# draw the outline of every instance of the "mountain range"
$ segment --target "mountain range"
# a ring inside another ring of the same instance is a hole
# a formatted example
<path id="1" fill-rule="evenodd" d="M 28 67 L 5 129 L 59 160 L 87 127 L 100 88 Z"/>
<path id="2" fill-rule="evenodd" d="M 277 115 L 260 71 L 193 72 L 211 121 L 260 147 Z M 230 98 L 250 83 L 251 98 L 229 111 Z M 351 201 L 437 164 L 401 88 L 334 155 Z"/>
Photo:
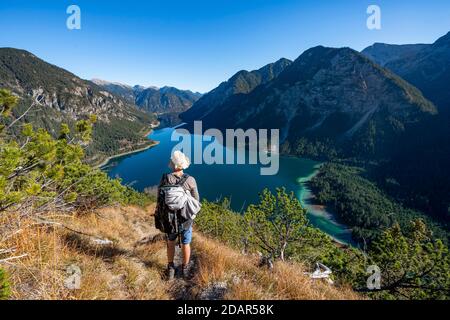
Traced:
<path id="1" fill-rule="evenodd" d="M 450 47 L 450 32 L 432 44 L 394 45 L 378 43 L 365 49 L 360 53 L 349 48 L 328 48 L 320 46 L 309 49 L 293 61 L 284 58 L 253 71 L 242 70 L 205 95 L 171 87 L 159 88 L 127 85 L 99 80 L 88 81 L 42 60 L 27 51 L 10 48 L 0 48 L 0 88 L 8 88 L 22 99 L 16 111 L 16 117 L 25 111 L 34 99 L 41 99 L 41 105 L 27 113 L 22 120 L 32 122 L 35 126 L 45 128 L 56 137 L 61 123 L 65 122 L 72 126 L 78 120 L 95 113 L 100 121 L 94 126 L 93 141 L 87 152 L 92 162 L 98 162 L 111 155 L 141 147 L 152 143 L 143 137 L 157 117 L 166 124 L 177 123 L 179 115 L 189 125 L 195 120 L 203 120 L 203 128 L 280 128 L 283 153 L 319 159 L 353 159 L 365 164 L 378 164 L 371 174 L 376 175 L 380 185 L 405 203 L 445 218 L 450 212 L 450 171 L 448 167 L 450 156 Z"/>
<path id="2" fill-rule="evenodd" d="M 351 229 L 364 249 L 337 247 L 328 236 L 311 227 L 297 199 L 281 190 L 273 197 L 264 191 L 259 205 L 251 207 L 244 217 L 229 210 L 229 200 L 218 203 L 205 202 L 196 224 L 200 234 L 196 236 L 197 252 L 192 271 L 226 284 L 223 291 L 211 294 L 211 281 L 197 281 L 197 276 L 175 289 L 161 282 L 162 246 L 157 243 L 164 238 L 152 225 L 153 202 L 145 211 L 138 208 L 148 202 L 148 195 L 142 197 L 120 185 L 120 181 L 104 184 L 96 175 L 74 193 L 77 201 L 69 200 L 71 205 L 85 197 L 81 189 L 87 189 L 90 206 L 80 205 L 83 214 L 74 213 L 70 221 L 62 211 L 51 212 L 54 219 L 61 218 L 63 228 L 52 228 L 49 233 L 41 228 L 35 228 L 16 239 L 9 237 L 5 247 L 25 248 L 27 256 L 23 273 L 14 273 L 16 283 L 26 284 L 35 265 L 49 266 L 38 270 L 58 277 L 66 271 L 61 265 L 82 261 L 96 285 L 106 289 L 100 292 L 105 297 L 165 298 L 170 297 L 219 299 L 224 298 L 361 298 L 345 289 L 351 284 L 365 292 L 365 266 L 372 260 L 379 265 L 395 265 L 394 269 L 384 287 L 408 299 L 406 288 L 422 289 L 410 297 L 428 298 L 428 291 L 440 292 L 448 287 L 448 267 L 445 244 L 434 240 L 434 232 L 450 221 L 450 137 L 448 93 L 449 34 L 430 45 L 398 45 L 375 44 L 361 53 L 349 48 L 313 47 L 293 61 L 282 59 L 253 71 L 242 70 L 205 95 L 168 87 L 158 88 L 126 85 L 99 80 L 88 81 L 42 60 L 27 51 L 0 47 L 0 88 L 7 88 L 20 98 L 20 104 L 9 121 L 29 110 L 20 123 L 29 122 L 58 136 L 62 122 L 74 127 L 76 121 L 96 114 L 98 119 L 93 132 L 93 142 L 87 149 L 90 162 L 97 163 L 112 155 L 148 146 L 153 142 L 144 137 L 158 117 L 168 123 L 180 117 L 190 125 L 194 120 L 203 120 L 203 128 L 276 128 L 281 130 L 282 153 L 313 158 L 324 164 L 309 184 L 316 200 Z M 66 173 L 72 170 L 78 175 L 87 176 L 78 167 L 64 164 L 64 192 L 36 192 L 35 178 L 42 175 L 47 165 L 40 171 L 32 171 L 29 180 L 22 179 L 23 167 L 17 167 L 15 147 L 10 157 L 5 143 L 4 168 L 14 173 L 5 175 L 4 181 L 14 178 L 11 190 L 19 186 L 40 202 L 41 194 L 54 202 L 69 190 Z M 302 272 L 318 262 L 324 263 L 333 270 L 335 285 L 317 283 L 310 289 L 311 279 Z M 125 253 L 115 260 L 103 255 L 96 240 L 108 242 Z M 46 284 L 34 280 L 31 286 L 14 285 L 15 296 L 30 298 L 30 288 L 35 291 Z M 223 220 L 223 236 L 212 241 L 210 224 L 218 218 Z M 134 206 L 93 210 L 95 206 L 118 202 L 116 194 L 124 196 L 124 203 Z M 264 252 L 259 262 L 226 247 L 223 242 L 246 252 Z M 84 286 L 76 293 L 84 297 L 99 297 L 99 291 Z M 50 294 L 55 297 L 67 297 L 62 281 Z M 243 296 L 241 286 L 231 285 L 247 278 L 256 279 L 247 286 Z M 280 223 L 270 218 L 287 210 L 292 212 Z M 144 275 L 143 281 L 127 281 L 137 273 Z M 276 261 L 274 270 L 271 258 L 284 260 L 285 248 L 289 262 Z M 419 217 L 432 227 L 429 233 L 421 221 L 411 222 Z M 91 224 L 99 216 L 106 216 L 105 223 Z M 154 283 L 162 290 L 149 290 L 147 283 Z M 96 203 L 100 196 L 108 196 L 108 202 Z M 14 236 L 21 224 L 6 232 Z M 403 230 L 396 227 L 384 232 L 397 221 Z M 259 240 L 249 246 L 248 237 Z M 281 243 L 279 228 L 285 228 Z M 149 250 L 155 253 L 149 265 Z M 33 108 L 28 107 L 36 100 L 41 101 Z M 269 238 L 269 247 L 260 242 Z M 26 164 L 29 152 L 22 158 Z M 382 233 L 377 243 L 371 242 Z M 34 245 L 40 250 L 27 250 Z M 211 268 L 198 268 L 209 263 Z M 289 236 L 289 227 L 296 232 Z"/>
<path id="3" fill-rule="evenodd" d="M 29 111 L 22 119 L 48 131 L 55 136 L 58 134 L 61 123 L 66 123 L 73 127 L 75 121 L 86 118 L 90 115 L 96 114 L 99 122 L 94 126 L 93 137 L 93 142 L 87 150 L 90 160 L 95 163 L 103 160 L 108 156 L 133 149 L 137 147 L 150 144 L 149 140 L 144 137 L 144 133 L 149 131 L 150 126 L 156 119 L 153 115 L 139 110 L 136 106 L 125 99 L 106 90 L 91 81 L 84 80 L 69 72 L 46 62 L 29 52 L 12 48 L 0 48 L 0 88 L 10 89 L 13 93 L 21 98 L 19 106 L 15 111 L 16 117 L 23 113 L 31 104 L 35 100 L 41 100 L 40 105 Z"/>
<path id="4" fill-rule="evenodd" d="M 250 71 L 242 70 L 238 72 L 228 80 L 223 82 L 217 87 L 200 98 L 191 109 L 183 113 L 181 117 L 185 122 L 202 119 L 209 114 L 213 112 L 230 97 L 236 96 L 249 93 L 257 87 L 270 81 L 277 77 L 284 69 L 292 63 L 290 60 L 283 58 L 273 63 L 271 63 L 257 70 Z"/>
<path id="5" fill-rule="evenodd" d="M 121 97 L 130 103 L 135 104 L 140 108 L 145 111 L 153 113 L 162 114 L 179 113 L 187 110 L 201 97 L 200 93 L 187 90 L 181 90 L 174 87 L 165 86 L 161 88 L 153 87 L 144 87 L 139 85 L 131 86 L 119 83 L 115 83 L 97 79 L 91 80 L 99 86 Z"/>
<path id="6" fill-rule="evenodd" d="M 349 48 L 327 48 L 319 46 L 306 51 L 292 63 L 284 63 L 279 73 L 243 90 L 231 95 L 222 88 L 229 87 L 234 88 L 243 75 L 248 76 L 252 73 L 240 72 L 229 80 L 201 98 L 191 109 L 181 115 L 184 120 L 190 120 L 196 111 L 195 118 L 203 121 L 203 126 L 222 129 L 229 128 L 280 128 L 282 141 L 289 143 L 293 148 L 298 148 L 297 144 L 304 139 L 309 143 L 322 143 L 325 150 L 334 149 L 343 156 L 383 156 L 393 148 L 409 126 L 437 113 L 436 108 L 431 102 L 424 98 L 420 91 L 388 70 L 381 67 L 361 54 Z M 203 100 L 213 100 L 217 103 L 203 104 Z M 198 113 L 207 108 L 206 112 Z"/>
<path id="7" fill-rule="evenodd" d="M 423 94 L 437 106 L 441 112 L 445 113 L 450 112 L 450 91 L 449 87 L 450 79 L 450 32 L 438 39 L 435 43 L 426 45 L 399 45 L 377 44 L 363 50 L 362 53 L 372 59 L 376 62 L 381 64 L 395 73 L 421 90 Z"/>
<path id="8" fill-rule="evenodd" d="M 398 46 L 385 44 L 375 45 L 361 52 L 380 63 L 384 63 L 385 67 L 391 70 L 421 90 L 424 96 L 435 104 L 439 112 L 437 116 L 421 123 L 416 127 L 411 139 L 405 140 L 399 146 L 395 155 L 388 165 L 381 168 L 379 175 L 394 177 L 396 184 L 383 183 L 382 185 L 398 198 L 403 199 L 404 203 L 417 207 L 423 211 L 439 217 L 441 221 L 448 222 L 450 217 L 450 170 L 448 164 L 450 160 L 450 32 L 432 44 L 422 45 L 406 45 Z M 399 49 L 404 52 L 408 54 L 398 55 Z"/>
<path id="9" fill-rule="evenodd" d="M 277 72 L 266 78 L 261 77 L 259 71 L 241 71 L 198 100 L 190 109 L 179 116 L 189 125 L 195 120 L 203 120 L 203 128 L 277 128 L 281 130 L 282 153 L 324 160 L 344 161 L 365 167 L 366 173 L 383 191 L 404 205 L 435 217 L 446 225 L 450 216 L 450 96 L 450 32 L 431 44 L 394 45 L 377 43 L 365 49 L 360 53 L 349 48 L 327 48 L 319 46 L 306 51 L 293 62 L 284 59 Z"/>

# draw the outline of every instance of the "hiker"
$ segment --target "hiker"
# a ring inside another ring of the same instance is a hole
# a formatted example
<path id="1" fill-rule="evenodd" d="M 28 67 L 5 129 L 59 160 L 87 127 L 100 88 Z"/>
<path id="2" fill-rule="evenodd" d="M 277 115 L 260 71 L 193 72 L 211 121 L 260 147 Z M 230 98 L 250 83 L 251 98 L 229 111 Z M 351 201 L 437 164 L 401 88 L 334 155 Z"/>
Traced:
<path id="1" fill-rule="evenodd" d="M 172 156 L 169 162 L 169 168 L 173 171 L 162 176 L 158 189 L 158 195 L 157 206 L 155 216 L 155 226 L 167 235 L 167 252 L 168 262 L 167 271 L 169 279 L 173 279 L 175 275 L 175 267 L 174 263 L 175 247 L 178 240 L 182 253 L 182 263 L 180 271 L 182 277 L 186 277 L 187 273 L 187 267 L 190 261 L 191 250 L 190 245 L 192 238 L 192 225 L 196 215 L 200 209 L 199 196 L 196 181 L 193 177 L 188 175 L 182 171 L 189 167 L 190 161 L 186 155 L 179 151 L 175 151 Z"/>

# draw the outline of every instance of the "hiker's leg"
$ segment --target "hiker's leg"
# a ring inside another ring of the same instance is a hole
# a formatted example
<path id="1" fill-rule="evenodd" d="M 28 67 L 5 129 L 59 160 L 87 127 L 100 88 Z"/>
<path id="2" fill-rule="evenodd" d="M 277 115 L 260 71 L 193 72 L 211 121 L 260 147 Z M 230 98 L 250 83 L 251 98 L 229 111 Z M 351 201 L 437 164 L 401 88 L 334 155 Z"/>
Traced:
<path id="1" fill-rule="evenodd" d="M 189 263 L 190 259 L 191 251 L 190 244 L 192 240 L 192 226 L 188 229 L 183 231 L 182 236 L 182 252 L 183 260 L 182 265 L 185 266 Z"/>
<path id="2" fill-rule="evenodd" d="M 182 255 L 183 259 L 182 263 L 184 267 L 185 266 L 189 263 L 190 259 L 191 251 L 190 244 L 182 244 Z"/>
<path id="3" fill-rule="evenodd" d="M 176 241 L 167 240 L 167 250 L 168 264 L 170 264 L 174 262 L 175 249 Z"/>

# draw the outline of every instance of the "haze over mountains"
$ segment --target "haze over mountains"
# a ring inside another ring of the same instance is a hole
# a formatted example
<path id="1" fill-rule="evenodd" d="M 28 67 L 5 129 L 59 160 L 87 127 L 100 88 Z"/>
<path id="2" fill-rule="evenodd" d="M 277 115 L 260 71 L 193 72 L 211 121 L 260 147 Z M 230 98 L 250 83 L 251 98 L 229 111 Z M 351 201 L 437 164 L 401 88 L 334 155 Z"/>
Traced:
<path id="1" fill-rule="evenodd" d="M 121 97 L 126 100 L 130 103 L 134 104 L 135 96 L 135 94 L 145 90 L 145 88 L 137 85 L 132 87 L 128 85 L 115 82 L 111 82 L 99 79 L 92 79 L 91 81 L 101 87 Z"/>
<path id="2" fill-rule="evenodd" d="M 423 49 L 429 46 L 428 44 L 415 44 L 399 45 L 380 43 L 376 43 L 366 48 L 361 52 L 363 54 L 380 65 L 384 66 L 389 62 L 414 56 L 416 54 Z"/>

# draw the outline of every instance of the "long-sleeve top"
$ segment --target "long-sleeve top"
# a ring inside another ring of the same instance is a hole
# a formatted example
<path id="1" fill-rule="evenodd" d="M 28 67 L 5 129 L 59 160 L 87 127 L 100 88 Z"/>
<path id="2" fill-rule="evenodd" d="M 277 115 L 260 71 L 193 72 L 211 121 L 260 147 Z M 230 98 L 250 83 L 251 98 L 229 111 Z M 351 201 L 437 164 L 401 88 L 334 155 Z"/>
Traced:
<path id="1" fill-rule="evenodd" d="M 193 197 L 200 202 L 200 198 L 195 178 L 191 176 L 189 176 L 183 184 L 182 186 L 185 190 L 189 191 L 192 196 Z M 176 184 L 182 178 L 172 173 L 166 175 L 168 181 L 164 181 L 164 175 L 161 179 L 159 186 L 160 187 L 165 184 L 169 183 L 170 184 Z"/>

